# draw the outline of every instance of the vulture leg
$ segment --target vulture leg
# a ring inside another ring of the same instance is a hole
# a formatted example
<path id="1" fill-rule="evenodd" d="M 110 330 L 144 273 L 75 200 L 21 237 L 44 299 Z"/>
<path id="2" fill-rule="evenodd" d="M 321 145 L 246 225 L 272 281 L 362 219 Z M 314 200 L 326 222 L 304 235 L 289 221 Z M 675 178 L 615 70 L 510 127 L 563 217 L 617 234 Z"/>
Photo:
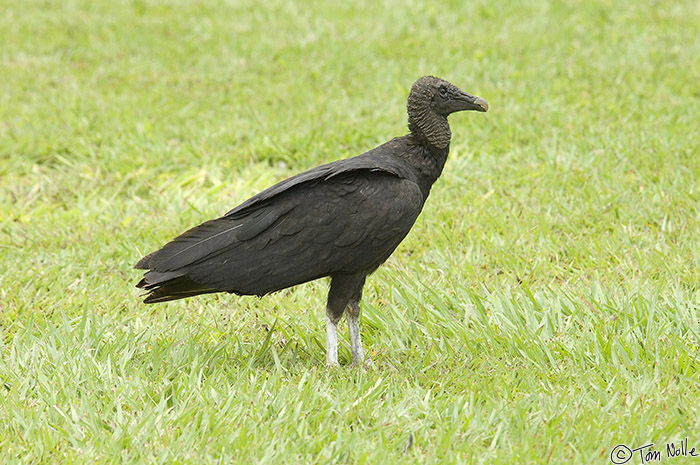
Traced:
<path id="1" fill-rule="evenodd" d="M 361 338 L 359 323 L 361 312 L 359 301 L 353 299 L 349 304 L 347 308 L 346 317 L 347 318 L 351 347 L 353 361 L 353 365 L 359 366 L 363 363 L 364 357 L 364 353 Z"/>
<path id="2" fill-rule="evenodd" d="M 348 309 L 348 321 L 350 333 L 353 358 L 353 364 L 361 363 L 363 355 L 359 329 L 359 323 L 360 309 L 359 304 L 366 275 L 362 273 L 350 275 L 332 275 L 326 311 L 326 329 L 327 365 L 330 367 L 338 365 L 338 352 L 337 325 L 347 307 Z"/>
<path id="3" fill-rule="evenodd" d="M 333 321 L 333 320 L 327 308 L 326 323 L 326 346 L 327 350 L 326 355 L 327 366 L 330 367 L 338 366 L 338 350 L 337 346 L 338 342 L 337 335 L 337 326 L 338 320 Z"/>

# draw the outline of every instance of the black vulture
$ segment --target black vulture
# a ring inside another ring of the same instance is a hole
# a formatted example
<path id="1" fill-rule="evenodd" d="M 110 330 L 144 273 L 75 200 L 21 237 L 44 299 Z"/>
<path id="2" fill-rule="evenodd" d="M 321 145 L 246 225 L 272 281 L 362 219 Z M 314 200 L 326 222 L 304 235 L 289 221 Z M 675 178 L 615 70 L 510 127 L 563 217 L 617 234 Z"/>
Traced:
<path id="1" fill-rule="evenodd" d="M 468 110 L 487 111 L 489 106 L 484 99 L 468 94 L 446 81 L 433 76 L 426 76 L 417 80 L 412 87 L 407 100 L 409 134 L 395 138 L 361 155 L 323 165 L 284 180 L 247 200 L 221 217 L 196 226 L 140 260 L 134 268 L 147 270 L 137 287 L 148 291 L 144 303 L 164 302 L 202 294 L 220 292 L 260 296 L 323 277 L 331 277 L 326 310 L 327 365 L 337 365 L 337 324 L 346 310 L 354 365 L 362 364 L 364 357 L 359 326 L 361 296 L 366 277 L 384 263 L 408 233 L 419 215 L 434 183 L 440 175 L 448 156 L 451 133 L 447 118 L 451 113 Z"/>

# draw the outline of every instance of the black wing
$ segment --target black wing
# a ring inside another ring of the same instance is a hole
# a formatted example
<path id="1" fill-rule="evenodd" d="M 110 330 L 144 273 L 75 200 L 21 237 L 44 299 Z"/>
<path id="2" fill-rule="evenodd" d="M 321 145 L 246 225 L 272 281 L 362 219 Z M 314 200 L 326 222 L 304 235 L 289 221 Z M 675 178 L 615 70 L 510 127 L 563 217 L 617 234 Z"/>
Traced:
<path id="1" fill-rule="evenodd" d="M 209 221 L 186 232 L 159 250 L 143 258 L 135 267 L 150 270 L 137 286 L 151 291 L 145 302 L 160 302 L 210 292 L 226 291 L 241 294 L 261 295 L 325 276 L 338 273 L 371 272 L 384 262 L 410 230 L 422 208 L 424 200 L 417 183 L 380 168 L 342 165 L 339 169 L 324 173 L 325 166 L 312 170 L 323 175 L 298 180 L 303 174 L 285 181 L 257 195 L 219 219 Z"/>

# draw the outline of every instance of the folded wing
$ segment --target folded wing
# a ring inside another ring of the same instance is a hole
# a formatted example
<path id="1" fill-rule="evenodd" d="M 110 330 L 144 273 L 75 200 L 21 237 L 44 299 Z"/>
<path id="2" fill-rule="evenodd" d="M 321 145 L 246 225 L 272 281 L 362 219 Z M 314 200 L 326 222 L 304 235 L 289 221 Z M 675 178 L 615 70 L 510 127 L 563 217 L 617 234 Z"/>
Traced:
<path id="1" fill-rule="evenodd" d="M 206 222 L 186 232 L 139 262 L 137 268 L 149 270 L 137 286 L 150 292 L 145 302 L 158 302 L 211 292 L 227 291 L 232 293 L 261 295 L 325 276 L 362 271 L 369 273 L 385 261 L 410 230 L 422 208 L 424 199 L 416 183 L 391 172 L 375 168 L 358 167 L 305 179 L 263 196 L 258 195 L 220 218 Z"/>

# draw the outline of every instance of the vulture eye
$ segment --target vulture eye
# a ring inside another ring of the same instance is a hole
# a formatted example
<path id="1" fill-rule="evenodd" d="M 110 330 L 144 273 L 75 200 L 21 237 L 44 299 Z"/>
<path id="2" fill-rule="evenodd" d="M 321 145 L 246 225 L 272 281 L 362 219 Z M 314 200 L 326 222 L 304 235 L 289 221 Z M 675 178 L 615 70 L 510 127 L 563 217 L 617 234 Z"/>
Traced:
<path id="1" fill-rule="evenodd" d="M 441 85 L 439 89 L 439 92 L 442 97 L 446 96 L 448 92 L 447 88 L 445 85 Z"/>

